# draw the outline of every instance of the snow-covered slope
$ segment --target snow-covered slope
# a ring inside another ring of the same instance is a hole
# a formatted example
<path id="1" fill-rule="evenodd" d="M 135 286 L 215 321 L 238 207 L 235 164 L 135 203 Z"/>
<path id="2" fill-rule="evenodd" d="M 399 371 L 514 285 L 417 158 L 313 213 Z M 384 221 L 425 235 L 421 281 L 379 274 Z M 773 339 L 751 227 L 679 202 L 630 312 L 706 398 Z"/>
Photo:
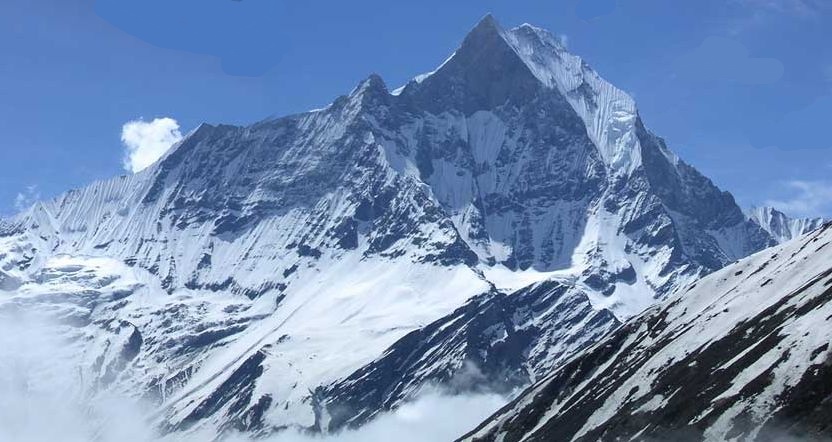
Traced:
<path id="1" fill-rule="evenodd" d="M 832 363 L 830 348 L 832 332 L 832 223 L 821 229 L 733 264 L 677 291 L 664 302 L 645 312 L 550 374 L 463 439 L 468 440 L 584 440 L 589 441 L 604 440 L 813 440 L 832 437 Z"/>
<path id="2" fill-rule="evenodd" d="M 527 385 L 578 351 L 616 328 L 620 323 L 608 310 L 594 310 L 586 294 L 570 284 L 556 281 L 536 283 L 509 295 L 492 293 L 474 298 L 456 311 L 419 330 L 410 333 L 387 350 L 381 357 L 344 379 L 319 392 L 328 399 L 325 404 L 327 420 L 323 429 L 331 431 L 345 426 L 356 427 L 368 421 L 381 411 L 395 407 L 415 395 L 427 385 L 439 384 L 451 392 L 482 391 L 510 394 L 515 389 Z"/>
<path id="3" fill-rule="evenodd" d="M 769 207 L 755 207 L 747 211 L 748 218 L 759 225 L 780 243 L 785 242 L 816 229 L 820 227 L 826 221 L 821 218 L 792 218 L 773 208 Z"/>
<path id="4" fill-rule="evenodd" d="M 89 336 L 86 361 L 108 361 L 117 336 L 134 329 L 124 362 L 82 364 L 90 395 L 113 389 L 147 399 L 155 410 L 154 421 L 167 431 L 208 428 L 267 432 L 293 425 L 324 430 L 362 422 L 379 411 L 398 404 L 427 383 L 457 380 L 473 358 L 483 373 L 503 373 L 500 389 L 534 380 L 629 316 L 636 314 L 672 289 L 773 243 L 771 236 L 744 216 L 732 198 L 670 152 L 662 140 L 645 129 L 631 98 L 604 80 L 546 32 L 528 25 L 505 31 L 486 16 L 442 66 L 391 93 L 378 76 L 371 76 L 325 109 L 260 122 L 246 127 L 201 125 L 155 164 L 136 174 L 95 183 L 34 206 L 0 227 L 0 305 L 54 312 L 74 311 L 86 318 L 74 332 Z M 108 289 L 115 281 L 138 281 L 128 289 Z"/>

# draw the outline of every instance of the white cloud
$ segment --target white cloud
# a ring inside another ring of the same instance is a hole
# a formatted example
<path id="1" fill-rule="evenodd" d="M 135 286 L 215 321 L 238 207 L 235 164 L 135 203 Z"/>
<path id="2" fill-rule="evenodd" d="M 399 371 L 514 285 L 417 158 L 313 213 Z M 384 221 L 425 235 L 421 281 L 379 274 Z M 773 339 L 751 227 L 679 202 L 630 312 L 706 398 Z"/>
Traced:
<path id="1" fill-rule="evenodd" d="M 22 192 L 17 193 L 14 203 L 14 207 L 17 212 L 20 212 L 26 209 L 40 199 L 40 194 L 38 190 L 37 185 L 30 185 Z"/>
<path id="2" fill-rule="evenodd" d="M 826 15 L 832 11 L 832 3 L 827 0 L 732 0 L 726 3 L 738 14 L 734 20 L 729 20 L 727 31 L 734 36 L 749 30 L 765 27 L 776 21 L 789 20 L 817 21 L 824 19 Z"/>
<path id="3" fill-rule="evenodd" d="M 0 309 L 0 441 L 35 442 L 51 441 L 84 442 L 94 440 L 100 442 L 199 442 L 213 440 L 224 442 L 384 442 L 392 440 L 399 442 L 445 441 L 454 440 L 471 430 L 506 403 L 508 398 L 495 394 L 450 395 L 437 388 L 428 388 L 414 400 L 393 411 L 382 413 L 373 420 L 360 428 L 327 435 L 319 435 L 287 430 L 265 438 L 254 438 L 247 434 L 231 434 L 218 439 L 216 429 L 208 425 L 203 430 L 165 435 L 158 434 L 150 422 L 157 404 L 142 403 L 141 399 L 115 396 L 102 389 L 91 395 L 80 380 L 86 363 L 82 331 L 55 320 L 49 309 Z"/>
<path id="4" fill-rule="evenodd" d="M 784 183 L 783 193 L 787 195 L 783 198 L 771 199 L 765 202 L 765 205 L 776 208 L 792 216 L 801 216 L 814 217 L 818 216 L 829 217 L 832 215 L 832 182 L 824 181 L 815 181 L 793 180 Z"/>
<path id="5" fill-rule="evenodd" d="M 355 430 L 347 430 L 326 436 L 305 434 L 287 430 L 263 441 L 267 442 L 384 442 L 392 440 L 399 442 L 414 442 L 455 440 L 474 428 L 497 410 L 507 403 L 507 399 L 495 394 L 447 395 L 437 391 L 423 394 L 414 401 L 403 405 L 397 410 L 379 415 L 374 420 Z M 223 442 L 252 442 L 243 436 L 231 437 Z"/>
<path id="6" fill-rule="evenodd" d="M 152 442 L 157 440 L 151 429 L 141 418 L 144 412 L 137 403 L 125 398 L 111 397 L 104 392 L 91 401 L 79 382 L 84 352 L 73 338 L 84 335 L 72 327 L 54 322 L 49 312 L 34 309 L 20 310 L 6 308 L 0 312 L 0 441 L 33 442 L 55 441 L 74 442 L 100 441 L 105 442 Z"/>
<path id="7" fill-rule="evenodd" d="M 807 18 L 816 16 L 829 9 L 826 0 L 737 0 L 741 5 L 758 10 L 767 10 L 775 13 L 784 14 L 789 14 L 794 16 Z"/>
<path id="8" fill-rule="evenodd" d="M 130 121 L 124 124 L 122 128 L 121 140 L 125 146 L 124 165 L 125 170 L 135 173 L 141 171 L 155 162 L 177 142 L 183 138 L 177 121 L 168 117 L 154 119 L 148 123 L 141 119 Z"/>

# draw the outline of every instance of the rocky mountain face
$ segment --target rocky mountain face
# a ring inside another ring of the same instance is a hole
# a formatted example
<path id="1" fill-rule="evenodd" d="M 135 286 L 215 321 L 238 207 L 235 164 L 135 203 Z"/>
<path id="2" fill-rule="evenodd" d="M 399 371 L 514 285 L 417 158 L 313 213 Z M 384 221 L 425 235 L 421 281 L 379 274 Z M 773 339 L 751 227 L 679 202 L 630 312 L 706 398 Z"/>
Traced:
<path id="1" fill-rule="evenodd" d="M 825 220 L 821 218 L 792 218 L 774 208 L 768 207 L 757 207 L 750 209 L 747 213 L 749 219 L 759 225 L 775 239 L 780 243 L 788 241 L 818 228 L 824 224 Z"/>
<path id="2" fill-rule="evenodd" d="M 746 440 L 769 441 L 794 440 L 825 440 L 832 436 L 832 363 L 829 347 L 832 335 L 832 223 L 793 241 L 746 258 L 677 291 L 665 301 L 643 313 L 551 373 L 463 439 L 475 441 L 600 440 Z"/>
<path id="3" fill-rule="evenodd" d="M 632 98 L 610 84 L 545 31 L 526 25 L 506 31 L 486 16 L 442 66 L 391 92 L 378 76 L 371 76 L 324 109 L 239 127 L 201 125 L 152 166 L 136 174 L 99 182 L 36 205 L 0 227 L 0 314 L 17 315 L 26 310 L 48 315 L 60 333 L 86 344 L 67 357 L 82 370 L 85 396 L 114 392 L 142 397 L 155 411 L 150 418 L 164 431 L 235 430 L 266 433 L 293 426 L 328 431 L 360 423 L 412 396 L 427 384 L 441 383 L 462 390 L 476 388 L 471 371 L 496 380 L 490 388 L 506 390 L 536 380 L 580 350 L 676 288 L 776 242 L 767 231 L 747 219 L 731 197 L 677 157 L 643 125 Z"/>

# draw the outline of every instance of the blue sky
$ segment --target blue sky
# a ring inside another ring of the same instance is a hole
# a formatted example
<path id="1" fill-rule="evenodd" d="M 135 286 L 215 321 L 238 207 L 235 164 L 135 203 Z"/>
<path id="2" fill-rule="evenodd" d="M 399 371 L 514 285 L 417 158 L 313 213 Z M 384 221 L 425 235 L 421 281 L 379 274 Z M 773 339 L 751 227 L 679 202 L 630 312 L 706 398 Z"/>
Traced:
<path id="1" fill-rule="evenodd" d="M 673 150 L 735 196 L 742 205 L 772 203 L 795 215 L 832 215 L 832 140 L 828 135 L 832 114 L 832 4 L 826 0 L 705 0 L 681 2 L 663 0 L 463 1 L 338 1 L 296 2 L 265 0 L 4 0 L 0 22 L 0 211 L 8 215 L 37 197 L 46 198 L 97 179 L 125 173 L 125 149 L 162 126 L 145 127 L 135 121 L 161 121 L 169 139 L 203 122 L 241 124 L 327 105 L 370 73 L 379 73 L 392 88 L 435 66 L 450 54 L 477 20 L 490 11 L 506 28 L 528 21 L 563 36 L 570 50 L 584 57 L 600 74 L 635 97 L 647 126 L 666 139 Z"/>

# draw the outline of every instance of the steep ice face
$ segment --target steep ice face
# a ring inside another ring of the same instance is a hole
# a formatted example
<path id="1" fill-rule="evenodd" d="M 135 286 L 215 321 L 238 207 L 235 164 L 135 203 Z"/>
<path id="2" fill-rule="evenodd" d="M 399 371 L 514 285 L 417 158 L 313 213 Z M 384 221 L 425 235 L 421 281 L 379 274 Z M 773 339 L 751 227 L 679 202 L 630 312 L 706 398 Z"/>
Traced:
<path id="1" fill-rule="evenodd" d="M 641 151 L 636 133 L 637 112 L 634 100 L 628 95 L 603 79 L 579 57 L 567 52 L 558 39 L 546 31 L 527 24 L 504 33 L 505 37 L 535 76 L 548 87 L 558 90 L 567 100 L 583 121 L 589 136 L 597 147 L 605 164 L 612 174 L 630 175 L 641 163 Z"/>
<path id="2" fill-rule="evenodd" d="M 750 220 L 759 225 L 776 239 L 778 243 L 783 243 L 818 228 L 824 223 L 824 219 L 820 218 L 792 218 L 777 210 L 770 207 L 756 207 L 749 210 L 747 214 Z"/>

